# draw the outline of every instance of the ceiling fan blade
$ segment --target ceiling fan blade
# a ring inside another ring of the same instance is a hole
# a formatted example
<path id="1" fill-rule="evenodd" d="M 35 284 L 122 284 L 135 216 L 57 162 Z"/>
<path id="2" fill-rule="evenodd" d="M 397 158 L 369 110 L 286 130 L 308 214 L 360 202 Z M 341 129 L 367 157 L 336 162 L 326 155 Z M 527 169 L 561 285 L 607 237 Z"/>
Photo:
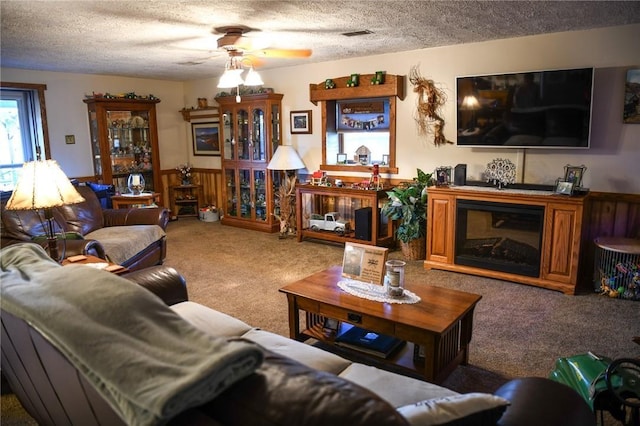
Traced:
<path id="1" fill-rule="evenodd" d="M 254 68 L 258 68 L 264 65 L 265 61 L 262 59 L 251 54 L 244 54 L 243 57 L 247 59 L 251 64 Z"/>
<path id="2" fill-rule="evenodd" d="M 310 57 L 312 53 L 312 49 L 280 49 L 268 48 L 259 50 L 251 51 L 251 54 L 258 57 L 275 58 L 305 58 Z"/>

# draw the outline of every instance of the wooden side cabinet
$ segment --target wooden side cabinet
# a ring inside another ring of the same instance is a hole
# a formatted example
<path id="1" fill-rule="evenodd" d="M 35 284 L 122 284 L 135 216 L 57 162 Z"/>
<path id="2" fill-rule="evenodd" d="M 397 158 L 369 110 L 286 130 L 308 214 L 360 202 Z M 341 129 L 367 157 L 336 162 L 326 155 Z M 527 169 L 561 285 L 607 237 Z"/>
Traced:
<path id="1" fill-rule="evenodd" d="M 453 253 L 454 231 L 453 221 L 454 219 L 455 199 L 452 195 L 432 194 L 430 193 L 428 199 L 428 212 L 429 230 L 427 233 L 427 260 L 449 264 L 453 263 L 454 251 Z"/>
<path id="2" fill-rule="evenodd" d="M 577 285 L 583 222 L 584 206 L 588 195 L 570 197 L 541 191 L 496 190 L 492 188 L 430 187 L 428 192 L 427 231 L 426 243 L 427 251 L 424 267 L 466 273 L 537 286 L 562 292 L 566 294 L 575 294 Z M 458 207 L 468 205 L 477 206 L 480 211 L 487 206 L 487 213 L 471 218 Z M 532 221 L 535 225 L 523 225 L 523 214 L 539 218 Z M 534 251 L 539 260 L 532 268 L 526 261 Z M 477 257 L 490 258 L 478 262 L 467 259 L 481 252 Z M 497 268 L 490 262 L 500 263 L 504 264 Z M 531 232 L 531 227 L 536 228 L 536 232 Z"/>
<path id="3" fill-rule="evenodd" d="M 170 186 L 170 203 L 173 216 L 180 217 L 198 217 L 199 215 L 200 204 L 202 199 L 202 185 L 190 185 Z"/>
<path id="4" fill-rule="evenodd" d="M 296 189 L 296 213 L 298 242 L 304 239 L 317 239 L 342 243 L 351 242 L 387 247 L 393 247 L 396 243 L 393 222 L 388 220 L 381 212 L 382 206 L 387 202 L 387 189 L 379 190 L 364 190 L 348 188 L 330 187 L 306 184 L 297 184 Z M 311 220 L 317 217 L 325 218 L 326 213 L 337 213 L 340 220 L 349 222 L 348 230 L 344 233 L 335 231 L 333 225 L 324 229 Z"/>

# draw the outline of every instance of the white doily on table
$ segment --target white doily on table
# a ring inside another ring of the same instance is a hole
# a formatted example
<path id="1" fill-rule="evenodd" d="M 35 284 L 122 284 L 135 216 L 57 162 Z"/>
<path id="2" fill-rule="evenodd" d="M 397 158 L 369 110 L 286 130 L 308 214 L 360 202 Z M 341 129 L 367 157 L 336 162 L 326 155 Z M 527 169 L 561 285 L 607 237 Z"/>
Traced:
<path id="1" fill-rule="evenodd" d="M 414 293 L 406 289 L 405 288 L 402 297 L 392 297 L 386 294 L 385 287 L 383 286 L 367 283 L 355 280 L 343 280 L 338 282 L 338 287 L 344 291 L 352 295 L 374 301 L 401 304 L 413 304 L 418 302 L 422 299 Z"/>

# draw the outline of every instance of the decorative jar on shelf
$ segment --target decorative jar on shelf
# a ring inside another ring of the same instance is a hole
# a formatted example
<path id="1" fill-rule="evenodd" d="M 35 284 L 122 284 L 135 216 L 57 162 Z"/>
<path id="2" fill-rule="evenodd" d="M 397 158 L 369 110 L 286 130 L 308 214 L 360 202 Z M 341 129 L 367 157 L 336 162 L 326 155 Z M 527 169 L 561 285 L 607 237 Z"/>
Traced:
<path id="1" fill-rule="evenodd" d="M 143 192 L 145 185 L 145 181 L 143 175 L 139 173 L 133 173 L 128 176 L 127 184 L 129 191 L 134 195 L 139 195 Z"/>

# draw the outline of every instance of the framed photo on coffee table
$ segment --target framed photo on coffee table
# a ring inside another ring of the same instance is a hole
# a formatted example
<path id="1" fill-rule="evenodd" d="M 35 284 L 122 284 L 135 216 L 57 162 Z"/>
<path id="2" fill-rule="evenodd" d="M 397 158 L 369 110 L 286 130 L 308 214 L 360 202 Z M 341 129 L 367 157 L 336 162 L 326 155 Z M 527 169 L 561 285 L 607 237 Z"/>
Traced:
<path id="1" fill-rule="evenodd" d="M 383 285 L 383 281 L 385 270 L 385 263 L 387 259 L 388 252 L 388 248 L 379 247 L 356 243 L 346 242 L 343 259 L 342 276 L 348 278 L 372 284 Z"/>

